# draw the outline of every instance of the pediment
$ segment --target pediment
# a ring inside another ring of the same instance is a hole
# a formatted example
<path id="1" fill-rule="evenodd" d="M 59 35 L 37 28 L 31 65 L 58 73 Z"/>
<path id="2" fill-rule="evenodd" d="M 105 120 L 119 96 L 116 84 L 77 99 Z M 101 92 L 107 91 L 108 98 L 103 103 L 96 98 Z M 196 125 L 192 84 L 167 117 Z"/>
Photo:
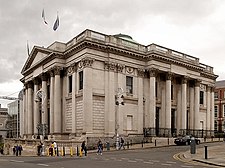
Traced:
<path id="1" fill-rule="evenodd" d="M 48 49 L 42 47 L 34 46 L 28 58 L 27 59 L 25 64 L 23 68 L 21 73 L 23 74 L 26 71 L 36 65 L 41 61 L 47 57 L 52 53 L 52 51 Z"/>

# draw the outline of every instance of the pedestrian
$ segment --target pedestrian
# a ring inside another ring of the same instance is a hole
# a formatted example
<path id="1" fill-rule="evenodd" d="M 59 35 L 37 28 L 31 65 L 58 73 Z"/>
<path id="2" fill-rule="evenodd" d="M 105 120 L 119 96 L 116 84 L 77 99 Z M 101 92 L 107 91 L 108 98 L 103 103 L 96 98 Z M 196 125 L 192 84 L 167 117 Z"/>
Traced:
<path id="1" fill-rule="evenodd" d="M 54 140 L 53 144 L 55 155 L 57 154 L 58 157 L 57 144 Z"/>
<path id="2" fill-rule="evenodd" d="M 23 149 L 21 145 L 19 145 L 19 154 L 21 157 L 21 153 Z"/>
<path id="3" fill-rule="evenodd" d="M 42 155 L 42 143 L 40 143 L 37 147 L 37 155 L 40 156 Z"/>
<path id="4" fill-rule="evenodd" d="M 98 144 L 97 142 L 97 147 L 98 151 L 97 149 L 97 156 L 98 154 L 102 155 L 103 148 L 103 144 L 101 140 L 99 138 Z"/>
<path id="5" fill-rule="evenodd" d="M 124 142 L 124 140 L 121 136 L 119 151 L 123 146 L 123 149 L 125 149 Z"/>
<path id="6" fill-rule="evenodd" d="M 19 146 L 17 144 L 16 149 L 16 156 L 18 156 L 19 152 Z"/>
<path id="7" fill-rule="evenodd" d="M 14 146 L 13 149 L 13 155 L 17 154 L 16 153 L 16 146 Z"/>
<path id="8" fill-rule="evenodd" d="M 81 152 L 85 151 L 83 152 L 85 152 L 85 156 L 87 156 L 87 149 L 85 141 L 83 141 L 81 145 Z"/>

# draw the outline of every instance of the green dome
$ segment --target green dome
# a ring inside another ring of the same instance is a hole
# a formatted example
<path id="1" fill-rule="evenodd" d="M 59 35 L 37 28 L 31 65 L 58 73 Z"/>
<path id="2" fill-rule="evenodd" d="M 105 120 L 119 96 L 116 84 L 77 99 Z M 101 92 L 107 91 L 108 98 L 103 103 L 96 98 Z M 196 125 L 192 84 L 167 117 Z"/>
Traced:
<path id="1" fill-rule="evenodd" d="M 120 34 L 122 33 L 114 35 L 115 37 L 123 39 L 134 43 L 138 43 L 134 40 L 133 39 L 131 36 L 124 34 Z"/>

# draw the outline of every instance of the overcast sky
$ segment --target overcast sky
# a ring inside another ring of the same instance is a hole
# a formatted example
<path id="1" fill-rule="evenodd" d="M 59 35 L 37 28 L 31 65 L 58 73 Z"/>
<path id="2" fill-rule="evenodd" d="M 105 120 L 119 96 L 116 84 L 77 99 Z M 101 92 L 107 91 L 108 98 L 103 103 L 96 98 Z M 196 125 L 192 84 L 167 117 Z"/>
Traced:
<path id="1" fill-rule="evenodd" d="M 214 67 L 214 73 L 220 76 L 216 80 L 225 80 L 225 1 L 223 0 L 126 0 L 34 0 L 0 0 L 0 92 L 0 96 L 10 96 L 17 97 L 19 92 L 23 86 L 20 80 L 22 76 L 21 71 L 27 58 L 27 40 L 31 50 L 34 45 L 42 46 L 46 47 L 55 41 L 67 42 L 86 29 L 90 29 L 107 34 L 116 34 L 121 33 L 131 35 L 133 39 L 141 44 L 147 45 L 153 43 L 157 44 L 200 58 L 200 62 Z M 58 13 L 60 21 L 60 25 L 56 32 L 52 28 Z M 45 25 L 41 16 L 44 7 L 45 12 L 45 18 L 49 25 Z M 0 103 L 3 107 L 7 107 L 6 103 L 11 102 L 0 99 Z"/>

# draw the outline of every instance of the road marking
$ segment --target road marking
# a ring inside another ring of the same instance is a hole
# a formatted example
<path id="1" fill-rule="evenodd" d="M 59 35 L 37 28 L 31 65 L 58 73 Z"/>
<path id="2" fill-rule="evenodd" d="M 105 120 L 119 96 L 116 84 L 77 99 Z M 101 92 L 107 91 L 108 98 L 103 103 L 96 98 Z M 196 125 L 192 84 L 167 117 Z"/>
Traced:
<path id="1" fill-rule="evenodd" d="M 149 162 L 144 162 L 142 163 L 149 164 L 153 164 L 155 163 Z"/>
<path id="2" fill-rule="evenodd" d="M 132 160 L 128 160 L 128 162 L 133 162 L 131 163 L 138 162 L 133 160 Z"/>
<path id="3" fill-rule="evenodd" d="M 171 166 L 171 164 L 166 164 L 162 163 L 161 165 L 164 166 Z"/>
<path id="4" fill-rule="evenodd" d="M 48 167 L 50 165 L 44 164 L 38 164 L 36 165 Z"/>
<path id="5" fill-rule="evenodd" d="M 143 161 L 143 159 L 134 159 L 137 161 Z"/>
<path id="6" fill-rule="evenodd" d="M 14 162 L 23 163 L 24 161 L 15 160 L 11 160 L 9 161 Z"/>
<path id="7" fill-rule="evenodd" d="M 172 161 L 167 161 L 166 163 L 175 164 L 177 163 Z"/>
<path id="8" fill-rule="evenodd" d="M 151 162 L 157 162 L 158 163 L 160 161 L 156 160 L 148 160 Z"/>

